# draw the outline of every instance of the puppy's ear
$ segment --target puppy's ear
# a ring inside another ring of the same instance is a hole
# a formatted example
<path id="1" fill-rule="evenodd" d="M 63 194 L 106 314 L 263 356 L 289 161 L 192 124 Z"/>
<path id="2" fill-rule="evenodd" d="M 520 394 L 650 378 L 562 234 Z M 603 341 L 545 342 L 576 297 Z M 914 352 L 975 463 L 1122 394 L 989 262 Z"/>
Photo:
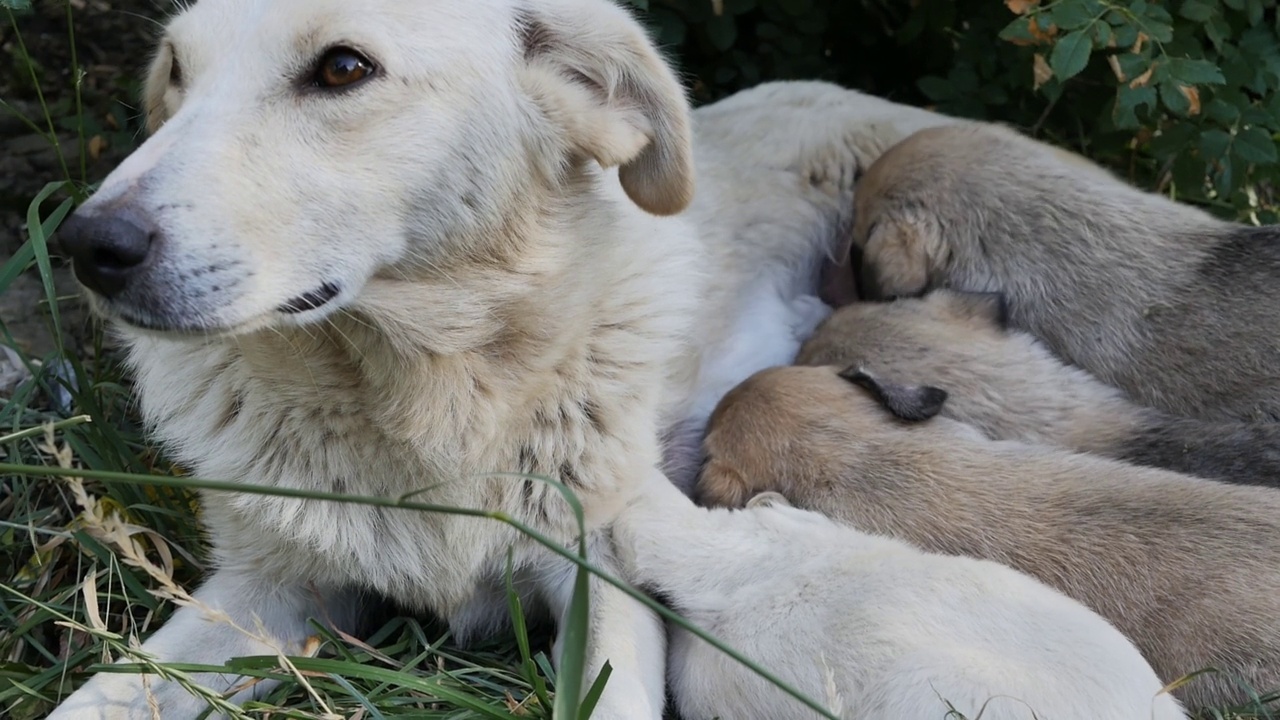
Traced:
<path id="1" fill-rule="evenodd" d="M 879 219 L 870 226 L 862 244 L 861 271 L 859 277 L 859 288 L 865 297 L 872 300 L 899 297 L 917 297 L 925 293 L 929 286 L 931 261 L 930 254 L 942 246 L 936 230 L 921 221 L 903 217 L 887 216 Z"/>
<path id="2" fill-rule="evenodd" d="M 922 422 L 938 415 L 942 409 L 948 396 L 947 391 L 931 386 L 900 385 L 880 379 L 856 365 L 839 372 L 839 376 L 854 384 L 866 389 L 881 405 L 897 418 L 910 422 Z"/>
<path id="3" fill-rule="evenodd" d="M 948 296 L 948 301 L 958 316 L 971 318 L 984 321 L 1002 329 L 1007 329 L 1009 325 L 1009 307 L 1006 295 L 1001 292 L 979 292 L 948 290 L 943 292 Z"/>
<path id="4" fill-rule="evenodd" d="M 554 121 L 563 127 L 576 151 L 596 160 L 603 167 L 619 166 L 620 182 L 630 198 L 641 208 L 656 215 L 676 214 L 689 205 L 694 191 L 690 106 L 680 83 L 634 17 L 612 3 L 571 0 L 545 0 L 523 7 L 518 16 L 518 32 L 529 67 L 549 71 L 554 87 L 534 79 L 536 97 Z"/>

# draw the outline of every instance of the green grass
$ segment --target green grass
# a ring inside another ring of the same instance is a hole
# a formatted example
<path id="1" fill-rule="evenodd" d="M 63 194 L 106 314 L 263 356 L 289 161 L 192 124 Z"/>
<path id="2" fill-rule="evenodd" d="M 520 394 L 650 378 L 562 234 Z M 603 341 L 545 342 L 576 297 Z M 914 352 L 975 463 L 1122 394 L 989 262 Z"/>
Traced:
<path id="1" fill-rule="evenodd" d="M 206 566 L 196 489 L 284 494 L 283 490 L 184 477 L 143 436 L 127 377 L 99 327 L 93 329 L 84 347 L 74 353 L 62 346 L 64 304 L 78 301 L 56 295 L 48 240 L 66 215 L 91 192 L 84 163 L 86 138 L 77 67 L 72 67 L 74 115 L 56 118 L 42 96 L 43 117 L 23 119 L 28 127 L 53 141 L 57 127 L 78 127 L 79 162 L 58 155 L 61 171 L 29 205 L 26 244 L 0 266 L 0 295 L 23 273 L 38 272 L 45 290 L 42 306 L 57 347 L 46 358 L 18 352 L 31 376 L 0 408 L 0 669 L 0 716 L 20 720 L 44 717 L 58 701 L 112 659 L 127 656 L 133 663 L 113 671 L 154 672 L 184 683 L 189 673 L 211 668 L 155 663 L 135 648 L 181 604 L 187 603 Z M 358 640 L 315 625 L 315 641 L 306 657 L 265 656 L 234 659 L 215 669 L 280 681 L 264 698 L 237 709 L 205 689 L 190 688 L 233 717 L 246 718 L 586 718 L 592 701 L 580 704 L 575 668 L 582 667 L 586 618 L 585 572 L 594 570 L 571 551 L 547 544 L 580 566 L 562 680 L 549 661 L 550 636 L 546 627 L 530 627 L 515 596 L 511 595 L 512 635 L 461 650 L 442 625 L 427 619 L 389 615 L 374 633 Z M 476 514 L 517 526 L 510 518 L 472 510 L 426 506 L 406 500 L 304 493 L 307 497 L 329 501 L 395 505 L 421 511 Z M 1206 716 L 1230 720 L 1255 717 L 1226 708 Z M 17 350 L 16 343 L 0 322 L 0 343 Z M 22 42 L 18 21 L 6 9 L 6 19 Z M 636 594 L 676 623 L 688 624 Z M 58 396 L 70 397 L 70 405 L 59 410 Z M 695 628 L 691 628 L 730 654 L 734 653 Z M 14 109 L 0 98 L 0 111 Z"/>

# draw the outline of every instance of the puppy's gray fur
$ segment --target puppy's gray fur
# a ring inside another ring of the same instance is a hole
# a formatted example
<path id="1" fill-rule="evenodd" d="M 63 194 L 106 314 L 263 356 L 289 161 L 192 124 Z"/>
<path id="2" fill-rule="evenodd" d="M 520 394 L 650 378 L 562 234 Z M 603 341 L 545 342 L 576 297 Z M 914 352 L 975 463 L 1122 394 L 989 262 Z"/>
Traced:
<path id="1" fill-rule="evenodd" d="M 1214 706 L 1247 701 L 1249 693 L 1236 685 L 1236 676 L 1261 693 L 1280 687 L 1280 493 L 1266 488 L 1231 485 L 1044 446 L 989 440 L 972 427 L 940 416 L 922 422 L 909 417 L 929 414 L 939 390 L 899 385 L 870 372 L 826 366 L 775 368 L 761 371 L 729 393 L 714 412 L 705 445 L 709 459 L 698 487 L 698 497 L 708 505 L 741 507 L 757 492 L 778 491 L 797 507 L 820 512 L 867 532 L 902 539 L 928 551 L 991 559 L 1030 574 L 1094 609 L 1130 637 L 1166 683 L 1211 666 L 1224 672 L 1195 677 L 1175 693 L 1191 706 Z M 889 410 L 865 387 L 876 386 L 896 401 Z"/>
<path id="2" fill-rule="evenodd" d="M 1002 292 L 1008 296 L 1010 323 L 1044 340 L 1055 353 L 1120 388 L 1140 402 L 1179 414 L 1215 419 L 1280 419 L 1280 249 L 1276 230 L 1223 222 L 1200 210 L 1137 189 L 1087 161 L 1000 126 L 970 123 L 959 126 L 922 130 L 885 153 L 862 177 L 855 200 L 854 246 L 862 252 L 862 291 L 869 297 L 915 295 L 933 287 Z"/>
<path id="3" fill-rule="evenodd" d="M 841 307 L 803 345 L 796 362 L 807 365 L 861 365 L 873 372 L 944 388 L 950 396 L 940 414 L 976 427 L 993 439 L 1041 443 L 1224 481 L 1273 486 L 1280 485 L 1280 424 L 1205 420 L 1178 416 L 1135 403 L 1082 369 L 1063 363 L 1031 335 L 1006 326 L 1005 304 L 999 294 L 969 293 L 938 289 L 921 298 L 905 298 L 890 302 L 860 302 Z"/>

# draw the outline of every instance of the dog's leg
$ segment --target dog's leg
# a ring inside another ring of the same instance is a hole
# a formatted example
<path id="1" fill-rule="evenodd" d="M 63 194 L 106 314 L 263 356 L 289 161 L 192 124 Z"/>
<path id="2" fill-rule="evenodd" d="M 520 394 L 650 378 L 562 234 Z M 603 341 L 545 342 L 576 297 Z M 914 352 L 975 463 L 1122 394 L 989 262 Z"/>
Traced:
<path id="1" fill-rule="evenodd" d="M 584 693 L 607 661 L 612 669 L 605 688 L 592 716 L 593 720 L 661 720 L 665 699 L 666 632 L 662 619 L 643 605 L 593 575 L 590 579 L 590 608 Z M 553 655 L 559 663 L 563 644 L 563 631 L 574 586 L 573 582 L 576 566 L 571 565 L 549 575 L 546 595 L 559 619 L 560 630 L 557 635 Z M 593 564 L 614 577 L 621 577 L 609 543 L 596 536 L 588 546 L 589 558 Z"/>
<path id="2" fill-rule="evenodd" d="M 322 600 L 313 590 L 299 586 L 282 587 L 277 582 L 248 574 L 222 570 L 215 573 L 195 594 L 198 605 L 181 607 L 141 648 L 161 663 L 174 662 L 220 665 L 233 657 L 258 655 L 301 654 L 309 634 L 308 617 L 327 618 L 342 626 L 356 617 L 356 600 L 346 593 L 332 593 Z M 187 691 L 179 682 L 154 675 L 100 672 L 60 704 L 48 720 L 186 720 L 196 717 L 208 707 L 205 701 Z M 191 681 L 222 695 L 241 685 L 245 679 L 231 674 L 193 673 Z M 233 694 L 230 701 L 237 704 L 267 692 L 275 684 L 266 681 L 242 688 Z M 136 662 L 126 655 L 120 662 Z"/>

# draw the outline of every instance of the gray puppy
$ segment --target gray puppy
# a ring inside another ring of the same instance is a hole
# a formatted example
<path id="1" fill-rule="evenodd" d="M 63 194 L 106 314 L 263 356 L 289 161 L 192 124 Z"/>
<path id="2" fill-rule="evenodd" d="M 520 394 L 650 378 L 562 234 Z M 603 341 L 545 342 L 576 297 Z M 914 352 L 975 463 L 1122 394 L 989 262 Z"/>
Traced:
<path id="1" fill-rule="evenodd" d="M 1010 323 L 1042 339 L 1055 353 L 1125 391 L 1138 402 L 1178 414 L 1213 419 L 1280 420 L 1280 245 L 1277 230 L 1224 222 L 1200 210 L 1137 189 L 1090 162 L 1001 126 L 970 123 L 919 131 L 886 152 L 868 170 L 856 189 L 853 249 L 862 257 L 861 292 L 868 297 L 916 295 L 934 287 L 1003 292 L 1008 298 Z"/>
<path id="2" fill-rule="evenodd" d="M 807 365 L 860 365 L 869 371 L 945 388 L 950 397 L 941 415 L 972 425 L 991 438 L 1046 444 L 1204 477 L 1245 484 L 1280 486 L 1280 424 L 1204 420 L 1179 416 L 1135 403 L 1082 369 L 1063 363 L 1033 336 L 1007 327 L 1007 307 L 999 293 L 970 293 L 939 289 L 919 298 L 905 298 L 890 302 L 859 302 L 842 307 L 822 323 L 800 351 L 796 363 Z"/>

